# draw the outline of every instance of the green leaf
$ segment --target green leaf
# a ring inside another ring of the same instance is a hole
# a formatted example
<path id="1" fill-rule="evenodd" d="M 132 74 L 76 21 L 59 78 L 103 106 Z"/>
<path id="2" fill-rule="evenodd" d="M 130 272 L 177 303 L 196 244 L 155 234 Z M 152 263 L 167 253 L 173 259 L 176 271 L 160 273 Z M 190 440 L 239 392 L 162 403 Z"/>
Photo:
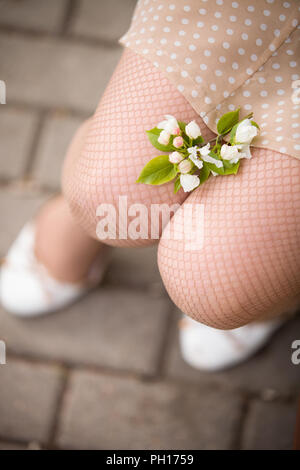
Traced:
<path id="1" fill-rule="evenodd" d="M 204 140 L 202 136 L 200 136 L 196 139 L 193 139 L 193 146 L 197 145 L 198 146 L 199 146 L 204 143 Z"/>
<path id="2" fill-rule="evenodd" d="M 200 185 L 202 184 L 209 178 L 211 171 L 206 162 L 203 162 L 203 166 L 202 168 L 199 176 L 200 180 Z"/>
<path id="3" fill-rule="evenodd" d="M 259 125 L 255 122 L 256 121 L 251 120 L 251 124 L 259 129 L 260 129 Z"/>
<path id="4" fill-rule="evenodd" d="M 175 180 L 174 185 L 174 194 L 176 194 L 181 187 L 180 179 L 179 175 L 178 178 Z"/>
<path id="5" fill-rule="evenodd" d="M 161 155 L 154 158 L 147 163 L 143 169 L 137 181 L 135 182 L 148 184 L 153 185 L 161 185 L 170 181 L 175 178 L 177 174 L 177 170 L 175 166 L 169 161 L 169 155 Z"/>
<path id="6" fill-rule="evenodd" d="M 240 161 L 239 160 L 236 164 L 232 164 L 228 161 L 224 160 L 223 162 L 224 166 L 224 175 L 237 174 L 240 165 Z"/>
<path id="7" fill-rule="evenodd" d="M 235 137 L 237 128 L 239 124 L 238 122 L 236 125 L 234 125 L 231 131 L 230 136 L 230 144 L 234 145 L 235 143 Z"/>
<path id="8" fill-rule="evenodd" d="M 233 127 L 234 125 L 238 123 L 239 119 L 239 107 L 237 110 L 229 112 L 223 115 L 219 120 L 217 124 L 217 129 L 219 134 L 225 134 L 229 132 Z"/>
<path id="9" fill-rule="evenodd" d="M 162 129 L 154 128 L 146 132 L 151 143 L 155 148 L 161 151 L 167 152 L 171 152 L 173 149 L 171 142 L 171 137 L 168 145 L 163 145 L 158 142 L 158 140 L 161 130 Z"/>
<path id="10" fill-rule="evenodd" d="M 218 167 L 214 164 L 209 162 L 205 162 L 205 165 L 212 171 L 220 175 L 224 175 L 224 168 L 222 167 Z M 223 161 L 218 155 L 211 151 L 209 154 L 209 155 L 217 160 L 221 160 L 223 163 Z"/>

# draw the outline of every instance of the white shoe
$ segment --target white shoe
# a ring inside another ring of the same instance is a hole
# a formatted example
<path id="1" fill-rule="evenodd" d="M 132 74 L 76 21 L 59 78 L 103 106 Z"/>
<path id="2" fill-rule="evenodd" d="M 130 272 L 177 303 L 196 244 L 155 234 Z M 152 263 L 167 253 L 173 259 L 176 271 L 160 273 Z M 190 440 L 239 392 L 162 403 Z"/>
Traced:
<path id="1" fill-rule="evenodd" d="M 36 258 L 34 253 L 35 233 L 35 224 L 32 222 L 25 225 L 12 245 L 1 267 L 0 274 L 0 301 L 3 307 L 8 311 L 20 317 L 29 317 L 42 315 L 59 310 L 76 301 L 94 287 L 102 280 L 107 264 L 107 260 L 103 258 L 103 253 L 101 253 L 102 258 L 102 262 L 97 264 L 93 264 L 86 282 L 77 284 L 61 282 L 51 277 L 47 270 Z"/>
<path id="2" fill-rule="evenodd" d="M 243 362 L 265 345 L 267 341 L 271 336 L 286 320 L 282 318 L 277 318 L 269 321 L 253 323 L 233 330 L 220 330 L 209 327 L 195 321 L 189 317 L 184 316 L 180 322 L 179 329 L 179 337 L 182 356 L 189 365 L 200 370 L 212 371 L 216 371 L 228 368 Z"/>

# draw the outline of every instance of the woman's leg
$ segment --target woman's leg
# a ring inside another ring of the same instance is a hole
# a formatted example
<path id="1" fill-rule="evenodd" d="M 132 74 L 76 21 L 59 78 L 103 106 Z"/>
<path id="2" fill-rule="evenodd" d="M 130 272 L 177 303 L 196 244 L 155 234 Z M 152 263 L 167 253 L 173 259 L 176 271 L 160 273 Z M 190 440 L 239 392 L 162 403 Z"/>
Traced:
<path id="1" fill-rule="evenodd" d="M 165 114 L 172 114 L 185 122 L 198 117 L 192 107 L 180 93 L 159 70 L 144 58 L 129 50 L 125 50 L 107 88 L 91 121 L 81 152 L 70 152 L 67 157 L 63 173 L 63 190 L 74 218 L 92 237 L 96 238 L 97 217 L 96 212 L 99 204 L 111 204 L 118 211 L 119 196 L 126 196 L 128 207 L 134 204 L 142 204 L 147 208 L 149 216 L 149 233 L 151 224 L 151 204 L 166 204 L 170 206 L 177 203 L 182 203 L 186 196 L 182 191 L 174 195 L 173 184 L 153 187 L 135 182 L 144 164 L 159 153 L 148 141 L 145 131 L 154 127 L 156 123 L 162 120 Z M 147 239 L 134 240 L 129 238 L 125 239 L 105 240 L 109 244 L 123 246 L 142 246 L 153 243 L 150 232 Z M 208 137 L 214 134 L 202 123 L 202 132 Z"/>
<path id="2" fill-rule="evenodd" d="M 204 246 L 199 252 L 186 250 L 186 241 L 162 238 L 159 245 L 159 266 L 162 277 L 170 296 L 183 312 L 206 325 L 222 329 L 230 329 L 244 325 L 254 320 L 258 320 L 281 313 L 295 304 L 300 293 L 300 161 L 282 154 L 269 150 L 255 149 L 251 160 L 243 161 L 238 175 L 210 179 L 204 186 L 193 192 L 183 204 L 170 223 L 178 231 L 183 230 L 183 224 L 176 224 L 186 204 L 204 204 Z M 190 219 L 190 231 L 193 225 Z"/>

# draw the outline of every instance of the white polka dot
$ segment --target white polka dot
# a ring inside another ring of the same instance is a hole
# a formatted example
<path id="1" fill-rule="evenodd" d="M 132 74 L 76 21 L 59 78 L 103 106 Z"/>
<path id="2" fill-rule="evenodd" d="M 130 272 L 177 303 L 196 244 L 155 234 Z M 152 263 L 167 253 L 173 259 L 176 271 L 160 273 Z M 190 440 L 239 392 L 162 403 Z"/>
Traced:
<path id="1" fill-rule="evenodd" d="M 246 26 L 249 26 L 253 23 L 252 22 L 250 19 L 246 19 L 244 23 L 245 23 Z"/>
<path id="2" fill-rule="evenodd" d="M 299 117 L 299 114 L 298 113 L 294 113 L 293 115 L 292 113 L 292 118 L 295 119 Z"/>
<path id="3" fill-rule="evenodd" d="M 199 9 L 199 13 L 202 15 L 206 15 L 207 12 L 206 9 Z"/>
<path id="4" fill-rule="evenodd" d="M 223 0 L 216 0 L 216 4 L 219 5 L 223 5 Z"/>
<path id="5" fill-rule="evenodd" d="M 247 7 L 247 10 L 250 12 L 254 12 L 255 9 L 254 6 L 250 5 Z"/>
<path id="6" fill-rule="evenodd" d="M 299 79 L 299 75 L 298 74 L 294 74 L 291 76 L 292 80 L 298 80 Z"/>
<path id="7" fill-rule="evenodd" d="M 265 84 L 266 80 L 264 77 L 260 77 L 259 76 L 258 81 L 263 84 L 264 82 Z"/>
<path id="8" fill-rule="evenodd" d="M 284 2 L 283 5 L 284 8 L 289 8 L 290 7 L 290 3 L 288 2 Z"/>
<path id="9" fill-rule="evenodd" d="M 185 91 L 184 90 L 184 86 L 182 85 L 178 85 L 177 89 L 181 92 Z"/>
<path id="10" fill-rule="evenodd" d="M 227 42 L 223 42 L 223 48 L 228 49 L 230 48 L 230 44 Z"/>
<path id="11" fill-rule="evenodd" d="M 171 59 L 174 60 L 177 58 L 177 54 L 176 53 L 172 53 L 170 56 Z"/>
<path id="12" fill-rule="evenodd" d="M 286 16 L 282 14 L 279 16 L 279 20 L 281 21 L 285 21 L 286 17 Z"/>
<path id="13" fill-rule="evenodd" d="M 169 27 L 164 27 L 163 30 L 164 32 L 169 33 L 171 31 Z"/>
<path id="14" fill-rule="evenodd" d="M 170 4 L 172 5 L 169 5 L 169 9 L 171 10 L 175 10 L 175 8 L 176 8 L 174 4 Z"/>
<path id="15" fill-rule="evenodd" d="M 282 131 L 283 127 L 282 129 L 282 126 L 278 126 L 278 128 L 277 126 L 275 130 L 278 132 Z"/>
<path id="16" fill-rule="evenodd" d="M 278 89 L 277 92 L 278 95 L 282 95 L 285 94 L 285 90 L 281 89 Z"/>
<path id="17" fill-rule="evenodd" d="M 188 58 L 185 58 L 185 63 L 189 65 L 192 64 L 192 59 L 190 57 L 186 57 Z"/>
<path id="18" fill-rule="evenodd" d="M 281 109 L 277 111 L 276 110 L 276 114 L 281 114 L 285 111 Z"/>
<path id="19" fill-rule="evenodd" d="M 176 41 L 175 40 L 174 45 L 177 47 L 181 46 L 181 42 L 180 41 Z"/>
<path id="20" fill-rule="evenodd" d="M 197 23 L 197 27 L 202 28 L 204 25 L 204 23 L 200 21 L 198 22 Z"/>
<path id="21" fill-rule="evenodd" d="M 192 93 L 192 97 L 194 97 L 194 98 L 198 96 L 198 91 L 196 90 L 192 90 L 191 95 Z"/>
<path id="22" fill-rule="evenodd" d="M 206 96 L 204 100 L 206 104 L 210 104 L 211 103 L 211 99 L 210 98 Z"/>
<path id="23" fill-rule="evenodd" d="M 163 55 L 163 51 L 161 50 L 157 50 L 156 53 L 158 56 L 162 56 Z"/>
<path id="24" fill-rule="evenodd" d="M 233 30 L 231 29 L 227 29 L 226 32 L 228 35 L 233 35 Z"/>
<path id="25" fill-rule="evenodd" d="M 278 63 L 274 63 L 272 66 L 272 68 L 276 70 L 280 68 L 280 65 Z"/>
<path id="26" fill-rule="evenodd" d="M 251 110 L 252 109 L 252 105 L 250 104 L 245 104 L 244 107 L 246 110 Z"/>
<path id="27" fill-rule="evenodd" d="M 264 119 L 268 118 L 269 115 L 266 113 L 262 115 L 262 119 Z"/>
<path id="28" fill-rule="evenodd" d="M 224 73 L 220 70 L 219 69 L 215 70 L 216 77 L 217 76 L 222 76 L 223 74 Z"/>
<path id="29" fill-rule="evenodd" d="M 180 30 L 178 34 L 181 36 L 187 35 L 186 34 L 186 32 L 184 30 Z"/>
<path id="30" fill-rule="evenodd" d="M 252 54 L 250 58 L 251 58 L 251 61 L 256 61 L 257 59 L 257 55 L 256 54 Z"/>
<path id="31" fill-rule="evenodd" d="M 248 40 L 248 34 L 244 33 L 241 35 L 241 36 L 243 40 Z"/>
<path id="32" fill-rule="evenodd" d="M 201 36 L 197 33 L 194 33 L 193 36 L 194 39 L 199 39 L 200 37 Z"/>
<path id="33" fill-rule="evenodd" d="M 257 40 L 256 38 L 256 44 L 257 46 L 261 46 L 262 45 L 262 41 L 259 37 Z"/>
<path id="34" fill-rule="evenodd" d="M 295 27 L 298 25 L 298 20 L 297 19 L 293 19 L 292 22 L 292 26 Z"/>
<path id="35" fill-rule="evenodd" d="M 300 138 L 300 133 L 295 133 L 291 136 L 296 139 L 299 138 Z"/>
<path id="36" fill-rule="evenodd" d="M 203 63 L 201 64 L 200 65 L 200 69 L 204 71 L 205 70 L 207 70 L 207 65 Z"/>
<path id="37" fill-rule="evenodd" d="M 187 18 L 183 18 L 181 21 L 181 23 L 187 25 L 185 24 L 189 24 L 189 20 Z"/>
<path id="38" fill-rule="evenodd" d="M 212 25 L 211 28 L 213 31 L 218 31 L 219 27 L 216 25 Z"/>
<path id="39" fill-rule="evenodd" d="M 246 72 L 248 75 L 252 75 L 253 74 L 253 70 L 250 68 L 248 68 L 247 67 Z"/>
<path id="40" fill-rule="evenodd" d="M 184 7 L 184 11 L 188 12 L 189 11 L 191 10 L 191 7 L 187 5 L 185 6 Z"/>
<path id="41" fill-rule="evenodd" d="M 281 80 L 283 80 L 281 76 L 276 76 L 275 79 L 276 82 L 279 83 L 283 81 Z"/>
<path id="42" fill-rule="evenodd" d="M 269 46 L 269 50 L 271 51 L 275 51 L 276 49 L 275 45 L 274 44 L 270 44 Z"/>
<path id="43" fill-rule="evenodd" d="M 173 21 L 173 17 L 171 16 L 167 16 L 166 19 L 166 21 L 171 22 Z"/>
<path id="44" fill-rule="evenodd" d="M 275 122 L 281 122 L 284 120 L 282 119 L 284 118 L 280 117 L 276 119 L 275 118 Z"/>
<path id="45" fill-rule="evenodd" d="M 268 10 L 264 10 L 263 12 L 264 16 L 270 16 L 271 12 Z"/>
<path id="46" fill-rule="evenodd" d="M 278 106 L 283 106 L 285 103 L 285 101 L 281 100 L 283 101 L 279 101 L 278 104 L 277 102 Z"/>
<path id="47" fill-rule="evenodd" d="M 293 55 L 294 53 L 294 51 L 292 50 L 288 50 L 285 52 L 289 55 Z"/>
<path id="48" fill-rule="evenodd" d="M 269 94 L 268 93 L 266 90 L 264 90 L 260 92 L 260 96 L 265 97 Z"/>
<path id="49" fill-rule="evenodd" d="M 204 55 L 207 57 L 211 56 L 211 51 L 206 49 L 204 52 Z"/>
<path id="50" fill-rule="evenodd" d="M 243 95 L 244 97 L 248 97 L 252 95 L 251 94 L 248 90 L 244 90 L 246 91 L 243 91 Z"/>
<path id="51" fill-rule="evenodd" d="M 239 5 L 238 2 L 232 2 L 232 7 L 234 8 L 238 8 Z"/>
<path id="52" fill-rule="evenodd" d="M 226 62 L 226 58 L 224 56 L 220 56 L 219 58 L 219 62 L 224 63 Z"/>
<path id="53" fill-rule="evenodd" d="M 231 76 L 228 78 L 229 83 L 231 83 L 231 84 L 235 83 L 235 78 Z"/>
<path id="54" fill-rule="evenodd" d="M 245 53 L 245 49 L 241 48 L 240 49 L 239 47 L 238 52 L 240 55 L 244 55 Z"/>
<path id="55" fill-rule="evenodd" d="M 263 31 L 267 30 L 267 25 L 265 24 L 261 24 L 260 27 L 261 30 Z"/>
<path id="56" fill-rule="evenodd" d="M 221 12 L 215 12 L 214 16 L 217 18 L 221 18 L 222 16 Z"/>
<path id="57" fill-rule="evenodd" d="M 208 40 L 209 43 L 214 43 L 215 42 L 215 38 L 211 37 L 209 37 Z"/>
<path id="58" fill-rule="evenodd" d="M 229 104 L 228 107 L 229 110 L 233 111 L 235 109 L 235 105 L 231 104 Z"/>
<path id="59" fill-rule="evenodd" d="M 269 142 L 270 141 L 266 139 L 265 138 L 262 142 L 263 145 L 267 145 Z"/>
<path id="60" fill-rule="evenodd" d="M 210 88 L 212 91 L 216 91 L 216 84 L 212 83 L 211 85 L 210 83 Z"/>
<path id="61" fill-rule="evenodd" d="M 143 54 L 148 54 L 149 52 L 149 50 L 148 49 L 144 49 L 142 50 Z"/>
<path id="62" fill-rule="evenodd" d="M 277 142 L 279 142 L 283 140 L 283 136 L 277 136 L 276 139 Z"/>
<path id="63" fill-rule="evenodd" d="M 270 106 L 269 105 L 268 103 L 264 103 L 260 106 L 264 109 L 266 109 Z"/>
<path id="64" fill-rule="evenodd" d="M 202 83 L 203 80 L 201 76 L 200 77 L 199 75 L 195 77 L 196 82 L 198 83 Z"/>
<path id="65" fill-rule="evenodd" d="M 293 123 L 292 126 L 292 128 L 296 128 L 299 127 L 299 123 Z"/>
<path id="66" fill-rule="evenodd" d="M 160 41 L 160 43 L 164 45 L 165 44 L 167 43 L 167 40 L 164 38 L 163 37 Z"/>
<path id="67" fill-rule="evenodd" d="M 293 61 L 291 61 L 290 63 L 289 61 L 289 66 L 293 68 L 297 66 L 297 62 Z"/>
<path id="68" fill-rule="evenodd" d="M 279 29 L 275 29 L 274 31 L 274 35 L 277 37 L 281 36 L 280 35 L 280 30 Z"/>
<path id="69" fill-rule="evenodd" d="M 237 21 L 237 17 L 233 15 L 231 16 L 229 17 L 231 18 L 229 18 L 231 22 L 236 22 Z"/>
<path id="70" fill-rule="evenodd" d="M 295 144 L 297 145 L 294 145 L 295 150 L 300 150 L 300 145 L 299 144 Z"/>
<path id="71" fill-rule="evenodd" d="M 232 68 L 235 70 L 236 70 L 240 67 L 239 66 L 237 62 L 233 62 L 232 64 Z"/>
<path id="72" fill-rule="evenodd" d="M 229 92 L 228 91 L 224 91 L 223 94 L 223 95 L 226 99 L 229 95 Z"/>
<path id="73" fill-rule="evenodd" d="M 188 76 L 188 72 L 184 70 L 181 71 L 181 76 L 185 78 Z"/>
<path id="74" fill-rule="evenodd" d="M 173 67 L 169 66 L 166 68 L 167 72 L 171 73 L 173 71 Z"/>
<path id="75" fill-rule="evenodd" d="M 286 153 L 287 150 L 286 147 L 280 147 L 279 150 L 280 152 L 285 153 Z"/>
<path id="76" fill-rule="evenodd" d="M 194 51 L 197 49 L 195 45 L 194 44 L 190 44 L 189 46 L 189 50 Z"/>

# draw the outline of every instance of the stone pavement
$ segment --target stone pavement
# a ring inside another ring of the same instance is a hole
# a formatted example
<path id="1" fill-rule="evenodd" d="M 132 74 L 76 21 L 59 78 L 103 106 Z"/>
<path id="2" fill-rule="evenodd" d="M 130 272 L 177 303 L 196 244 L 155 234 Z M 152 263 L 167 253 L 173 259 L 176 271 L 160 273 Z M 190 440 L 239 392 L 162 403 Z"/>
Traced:
<path id="1" fill-rule="evenodd" d="M 155 247 L 142 250 L 116 250 L 104 284 L 77 304 L 63 312 L 35 320 L 21 321 L 0 310 L 0 338 L 7 344 L 7 365 L 0 367 L 0 449 L 48 448 L 77 449 L 102 448 L 145 449 L 161 448 L 204 449 L 291 449 L 295 421 L 296 403 L 300 388 L 300 368 L 291 363 L 291 344 L 300 328 L 300 317 L 286 324 L 263 351 L 245 364 L 226 372 L 210 374 L 198 372 L 184 364 L 179 354 L 177 334 L 178 313 L 164 291 L 155 262 Z M 77 126 L 92 112 L 122 52 L 116 40 L 128 27 L 135 0 L 51 0 L 0 0 L 0 19 L 1 79 L 7 83 L 7 105 L 0 105 L 0 256 L 4 255 L 11 241 L 22 225 L 59 186 L 59 174 L 67 144 Z"/>

